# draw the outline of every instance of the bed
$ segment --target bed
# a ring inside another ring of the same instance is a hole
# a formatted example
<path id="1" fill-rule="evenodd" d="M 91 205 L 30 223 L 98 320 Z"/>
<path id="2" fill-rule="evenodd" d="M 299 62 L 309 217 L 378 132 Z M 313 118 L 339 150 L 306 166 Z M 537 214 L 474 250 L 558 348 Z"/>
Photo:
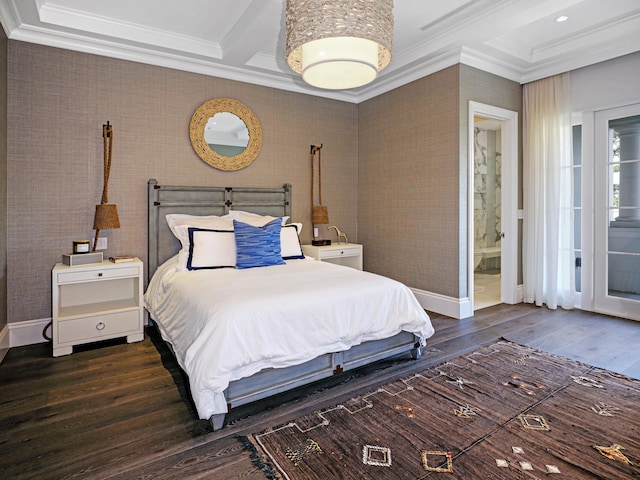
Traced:
<path id="1" fill-rule="evenodd" d="M 419 358 L 427 339 L 434 331 L 428 316 L 407 287 L 385 277 L 303 257 L 299 243 L 300 224 L 290 222 L 292 188 L 288 183 L 277 189 L 166 186 L 148 180 L 148 272 L 149 284 L 145 294 L 145 308 L 188 377 L 193 400 L 200 418 L 209 420 L 214 431 L 223 428 L 228 410 L 382 359 L 409 352 L 413 358 Z M 277 254 L 269 251 L 269 241 L 277 243 Z M 228 259 L 231 255 L 237 262 L 236 269 Z M 265 242 L 256 247 L 256 237 Z"/>

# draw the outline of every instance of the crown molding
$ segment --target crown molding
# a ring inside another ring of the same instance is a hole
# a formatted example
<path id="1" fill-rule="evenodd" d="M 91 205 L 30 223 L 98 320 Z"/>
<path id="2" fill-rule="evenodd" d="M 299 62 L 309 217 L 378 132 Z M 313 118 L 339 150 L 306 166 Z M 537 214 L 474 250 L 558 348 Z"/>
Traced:
<path id="1" fill-rule="evenodd" d="M 62 7 L 43 0 L 0 0 L 0 20 L 9 39 L 162 67 L 357 104 L 459 63 L 520 83 L 528 82 L 635 52 L 640 44 L 640 12 L 617 18 L 575 35 L 539 45 L 534 48 L 510 39 L 508 33 L 497 31 L 482 34 L 477 48 L 461 47 L 457 39 L 460 33 L 485 21 L 490 12 L 502 7 L 501 16 L 509 15 L 527 4 L 528 0 L 470 0 L 442 20 L 422 27 L 430 32 L 427 39 L 412 45 L 401 54 L 394 53 L 391 65 L 381 73 L 373 83 L 357 89 L 337 91 L 317 89 L 304 83 L 301 77 L 289 71 L 283 59 L 259 53 L 245 59 L 252 50 L 237 47 L 239 32 L 232 32 L 219 44 L 102 17 Z M 252 8 L 247 15 L 248 21 L 257 22 L 265 16 Z M 236 48 L 229 57 L 238 54 L 233 65 L 225 58 L 225 42 L 228 50 Z M 558 0 L 569 4 L 577 0 Z M 26 1 L 29 7 L 22 7 L 21 1 Z M 276 8 L 265 4 L 264 9 Z"/>
<path id="2" fill-rule="evenodd" d="M 347 91 L 327 91 L 309 88 L 301 79 L 297 81 L 285 74 L 280 75 L 220 65 L 206 59 L 187 57 L 178 53 L 151 49 L 139 46 L 117 43 L 107 39 L 92 38 L 69 32 L 52 31 L 42 28 L 27 26 L 16 26 L 8 36 L 12 40 L 20 41 L 91 54 L 200 74 L 305 94 L 354 103 L 358 103 L 358 97 L 355 93 Z"/>
<path id="3" fill-rule="evenodd" d="M 10 38 L 11 34 L 22 22 L 19 15 L 18 11 L 15 6 L 14 0 L 9 0 L 5 2 L 0 2 L 0 21 L 7 37 Z"/>
<path id="4" fill-rule="evenodd" d="M 221 59 L 223 55 L 221 46 L 217 43 L 204 41 L 190 36 L 171 33 L 155 28 L 146 27 L 141 25 L 122 21 L 115 21 L 109 18 L 97 15 L 91 15 L 81 11 L 45 2 L 41 6 L 38 11 L 41 22 L 83 32 L 89 32 L 103 36 L 107 38 L 113 37 L 140 45 L 148 45 L 168 50 L 181 52 L 188 55 L 199 56 L 206 58 Z"/>

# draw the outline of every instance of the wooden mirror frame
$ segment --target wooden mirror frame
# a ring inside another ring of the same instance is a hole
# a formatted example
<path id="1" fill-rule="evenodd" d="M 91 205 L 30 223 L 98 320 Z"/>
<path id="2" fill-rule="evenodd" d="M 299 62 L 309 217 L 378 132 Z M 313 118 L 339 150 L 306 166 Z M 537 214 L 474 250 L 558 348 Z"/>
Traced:
<path id="1" fill-rule="evenodd" d="M 190 138 L 192 146 L 200 158 L 209 165 L 220 170 L 231 171 L 239 170 L 251 164 L 257 156 L 261 148 L 262 142 L 262 132 L 260 124 L 257 118 L 250 108 L 234 99 L 224 98 L 214 98 L 204 103 L 196 110 L 191 119 L 190 126 Z M 229 112 L 240 118 L 247 127 L 249 135 L 249 141 L 242 153 L 232 157 L 223 156 L 214 151 L 205 140 L 204 133 L 205 127 L 209 119 L 218 113 Z"/>

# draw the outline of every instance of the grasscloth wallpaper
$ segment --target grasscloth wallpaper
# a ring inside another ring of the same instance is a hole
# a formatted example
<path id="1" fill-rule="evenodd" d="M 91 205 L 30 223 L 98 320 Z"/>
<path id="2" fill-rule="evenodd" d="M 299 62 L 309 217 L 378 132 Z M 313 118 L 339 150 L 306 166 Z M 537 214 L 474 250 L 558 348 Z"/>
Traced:
<path id="1" fill-rule="evenodd" d="M 310 145 L 323 143 L 323 199 L 329 210 L 330 222 L 346 232 L 350 240 L 364 244 L 364 269 L 392 277 L 421 290 L 455 298 L 466 296 L 466 116 L 468 99 L 520 111 L 520 85 L 459 64 L 357 105 L 163 68 L 9 40 L 7 67 L 8 114 L 7 195 L 7 307 L 9 323 L 49 318 L 51 314 L 50 270 L 71 247 L 73 239 L 91 238 L 94 209 L 102 193 L 102 125 L 109 120 L 114 128 L 114 149 L 108 200 L 117 204 L 122 228 L 103 232 L 110 245 L 105 255 L 134 254 L 146 261 L 147 223 L 146 182 L 155 177 L 160 183 L 230 186 L 278 186 L 287 182 L 293 185 L 293 221 L 304 222 L 303 241 L 310 242 Z M 201 103 L 215 97 L 231 97 L 251 107 L 262 125 L 263 147 L 253 165 L 236 172 L 220 172 L 200 160 L 189 144 L 188 128 L 191 115 Z"/>
<path id="2" fill-rule="evenodd" d="M 459 160 L 458 155 L 458 102 L 459 66 L 454 66 L 360 104 L 359 169 L 359 239 L 366 247 L 365 268 L 392 277 L 419 289 L 457 297 L 458 217 Z"/>
<path id="3" fill-rule="evenodd" d="M 7 245 L 7 185 L 6 181 L 7 175 L 7 49 L 8 41 L 3 29 L 0 29 L 0 330 L 6 326 L 7 322 L 7 259 L 6 255 Z"/>
<path id="4" fill-rule="evenodd" d="M 503 78 L 465 65 L 460 65 L 460 116 L 459 129 L 461 137 L 460 142 L 460 164 L 466 173 L 467 165 L 467 156 L 468 102 L 472 100 L 478 102 L 516 112 L 518 113 L 518 189 L 518 208 L 522 210 L 522 139 L 521 135 L 522 115 L 522 86 L 518 83 Z M 459 273 L 460 277 L 460 292 L 467 292 L 466 263 L 466 243 L 460 251 Z M 517 283 L 522 284 L 521 246 L 522 242 L 522 220 L 518 220 L 518 248 Z M 461 234 L 466 238 L 467 230 L 466 208 L 461 208 L 460 215 Z M 465 182 L 461 183 L 460 196 L 462 204 L 466 206 L 467 191 L 466 176 L 465 172 Z"/>
<path id="5" fill-rule="evenodd" d="M 358 238 L 365 246 L 364 269 L 396 278 L 414 288 L 454 298 L 467 297 L 467 123 L 468 101 L 472 100 L 518 112 L 521 118 L 521 87 L 518 83 L 460 64 L 415 81 L 359 105 L 359 131 Z"/>
<path id="6" fill-rule="evenodd" d="M 113 161 L 109 186 L 109 201 L 118 205 L 121 229 L 102 232 L 108 237 L 109 249 L 106 254 L 134 254 L 146 260 L 147 224 L 146 185 L 149 178 L 156 178 L 160 183 L 229 186 L 279 186 L 287 182 L 293 184 L 293 220 L 306 223 L 302 238 L 310 242 L 310 144 L 323 144 L 323 202 L 328 205 L 331 222 L 340 226 L 353 241 L 357 241 L 357 105 L 163 68 L 10 40 L 8 60 L 8 155 L 7 178 L 8 200 L 8 320 L 14 322 L 51 317 L 50 283 L 51 267 L 72 248 L 72 239 L 91 238 L 94 210 L 102 194 L 103 161 L 102 125 L 109 120 L 114 128 Z M 264 142 L 259 156 L 248 168 L 235 172 L 223 172 L 210 167 L 195 154 L 189 142 L 189 121 L 196 108 L 205 101 L 215 97 L 235 98 L 252 109 L 262 124 Z"/>

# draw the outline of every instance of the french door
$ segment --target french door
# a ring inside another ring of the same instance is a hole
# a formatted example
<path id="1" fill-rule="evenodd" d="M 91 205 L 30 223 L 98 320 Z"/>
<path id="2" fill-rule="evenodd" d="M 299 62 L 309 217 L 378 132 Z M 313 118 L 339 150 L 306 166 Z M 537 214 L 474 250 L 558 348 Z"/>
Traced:
<path id="1" fill-rule="evenodd" d="M 595 117 L 595 176 L 594 268 L 594 307 L 598 312 L 640 320 L 640 103 L 628 106 L 596 112 Z"/>

